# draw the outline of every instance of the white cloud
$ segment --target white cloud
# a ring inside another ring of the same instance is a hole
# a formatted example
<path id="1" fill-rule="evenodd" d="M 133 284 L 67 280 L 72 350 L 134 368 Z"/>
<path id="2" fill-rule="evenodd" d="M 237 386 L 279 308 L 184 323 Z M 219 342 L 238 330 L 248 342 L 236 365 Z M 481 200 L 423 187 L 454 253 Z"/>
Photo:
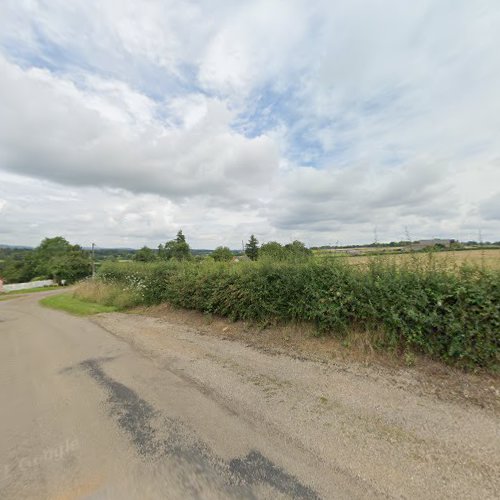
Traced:
<path id="1" fill-rule="evenodd" d="M 253 2 L 242 2 L 232 16 L 223 21 L 211 39 L 202 57 L 198 75 L 201 83 L 208 88 L 225 95 L 237 101 L 242 99 L 256 87 L 266 84 L 276 87 L 286 86 L 288 77 L 305 63 L 305 58 L 301 51 L 308 34 L 315 9 L 307 9 L 302 1 L 280 0 L 272 2 L 265 0 L 258 0 Z"/>
<path id="2" fill-rule="evenodd" d="M 371 240 L 376 227 L 379 239 L 401 239 L 406 227 L 417 237 L 445 235 L 476 239 L 479 228 L 486 239 L 499 239 L 497 200 L 500 181 L 500 61 L 498 57 L 500 6 L 494 0 L 402 3 L 398 0 L 310 2 L 304 0 L 176 2 L 168 0 L 134 1 L 4 1 L 0 8 L 0 170 L 24 176 L 31 197 L 27 207 L 43 199 L 44 210 L 22 210 L 20 178 L 0 172 L 0 240 L 31 242 L 51 229 L 51 219 L 72 238 L 95 238 L 81 228 L 92 225 L 107 243 L 153 243 L 179 226 L 189 228 L 198 246 L 228 243 L 236 246 L 253 231 L 262 239 L 302 238 L 311 244 Z M 87 211 L 78 208 L 83 197 L 91 202 Z"/>
<path id="3" fill-rule="evenodd" d="M 230 128 L 231 113 L 220 100 L 197 96 L 203 110 L 197 120 L 181 127 L 167 126 L 154 117 L 158 105 L 147 98 L 134 92 L 122 83 L 106 82 L 91 78 L 83 91 L 71 82 L 52 75 L 44 70 L 32 69 L 24 70 L 4 60 L 0 60 L 0 67 L 4 76 L 0 83 L 0 104 L 5 120 L 0 127 L 0 148 L 3 158 L 1 167 L 16 172 L 73 185 L 93 185 L 124 188 L 131 191 L 155 193 L 173 198 L 202 195 L 223 196 L 237 201 L 250 187 L 266 182 L 278 165 L 277 149 L 270 138 L 264 135 L 249 139 Z M 182 113 L 182 103 L 175 100 L 176 114 Z"/>

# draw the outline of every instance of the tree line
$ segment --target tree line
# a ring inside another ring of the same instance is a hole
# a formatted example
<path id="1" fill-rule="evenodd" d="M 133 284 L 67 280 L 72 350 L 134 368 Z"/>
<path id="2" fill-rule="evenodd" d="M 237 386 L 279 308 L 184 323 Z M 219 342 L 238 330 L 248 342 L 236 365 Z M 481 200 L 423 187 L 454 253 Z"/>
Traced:
<path id="1" fill-rule="evenodd" d="M 11 249 L 0 262 L 0 277 L 7 283 L 16 283 L 47 279 L 53 279 L 57 281 L 64 280 L 70 283 L 88 276 L 91 272 L 91 261 L 89 253 L 80 246 L 70 244 L 64 237 L 59 236 L 52 238 L 45 238 L 35 249 Z"/>
<path id="2" fill-rule="evenodd" d="M 168 260 L 172 259 L 179 260 L 190 260 L 193 258 L 190 247 L 182 230 L 179 230 L 175 238 L 166 242 L 165 244 L 160 244 L 156 252 L 152 249 L 146 246 L 143 247 L 135 253 L 133 260 L 143 262 L 151 262 L 157 260 Z"/>
<path id="3" fill-rule="evenodd" d="M 287 260 L 293 258 L 306 258 L 312 255 L 312 251 L 306 247 L 303 243 L 297 240 L 287 244 L 283 245 L 275 241 L 267 242 L 260 246 L 256 237 L 252 234 L 249 239 L 244 248 L 244 255 L 249 259 L 254 261 L 258 259 Z M 136 252 L 134 256 L 134 261 L 147 262 L 151 262 L 159 260 L 190 260 L 194 258 L 189 245 L 183 232 L 180 229 L 175 239 L 168 241 L 164 244 L 159 245 L 157 251 L 145 246 Z M 209 254 L 209 257 L 216 261 L 231 261 L 241 253 L 232 251 L 228 246 L 219 246 Z"/>
<path id="4" fill-rule="evenodd" d="M 92 267 L 91 253 L 80 246 L 71 244 L 62 235 L 51 238 L 45 238 L 35 249 L 25 248 L 0 248 L 0 277 L 7 283 L 27 282 L 42 279 L 66 280 L 69 284 L 90 275 Z M 312 251 L 301 242 L 297 240 L 284 245 L 274 241 L 268 242 L 261 245 L 255 236 L 251 235 L 242 252 L 236 252 L 225 246 L 220 246 L 211 252 L 207 251 L 205 255 L 194 254 L 183 233 L 180 229 L 175 238 L 159 245 L 157 249 L 152 249 L 146 246 L 136 251 L 125 249 L 117 249 L 97 250 L 94 256 L 97 261 L 122 259 L 143 262 L 165 261 L 173 259 L 178 261 L 201 260 L 207 256 L 215 261 L 222 262 L 232 261 L 235 257 L 249 259 L 253 261 L 260 259 L 277 260 L 303 259 L 312 255 Z"/>

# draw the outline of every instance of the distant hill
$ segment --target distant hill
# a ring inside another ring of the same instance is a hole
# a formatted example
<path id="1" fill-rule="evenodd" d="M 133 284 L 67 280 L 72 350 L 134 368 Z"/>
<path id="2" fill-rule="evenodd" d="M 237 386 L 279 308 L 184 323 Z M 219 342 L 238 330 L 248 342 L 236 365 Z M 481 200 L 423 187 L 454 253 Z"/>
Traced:
<path id="1" fill-rule="evenodd" d="M 26 250 L 33 249 L 33 247 L 29 246 L 20 245 L 16 245 L 0 244 L 0 248 L 5 249 L 21 249 Z"/>
<path id="2" fill-rule="evenodd" d="M 129 247 L 96 247 L 95 249 L 96 253 L 98 251 L 107 251 L 126 252 L 133 252 L 137 251 L 137 249 Z M 86 246 L 82 247 L 84 250 L 90 250 L 93 248 L 90 246 Z"/>

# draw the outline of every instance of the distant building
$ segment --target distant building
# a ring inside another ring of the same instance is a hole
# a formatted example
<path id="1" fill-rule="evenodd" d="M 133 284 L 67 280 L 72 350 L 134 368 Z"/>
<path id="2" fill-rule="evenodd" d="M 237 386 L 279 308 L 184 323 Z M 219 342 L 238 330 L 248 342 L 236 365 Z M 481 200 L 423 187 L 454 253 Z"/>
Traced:
<path id="1" fill-rule="evenodd" d="M 417 242 L 412 244 L 411 246 L 413 250 L 419 250 L 431 247 L 438 245 L 448 249 L 455 240 L 449 239 L 444 239 L 434 238 L 436 239 L 421 240 Z"/>

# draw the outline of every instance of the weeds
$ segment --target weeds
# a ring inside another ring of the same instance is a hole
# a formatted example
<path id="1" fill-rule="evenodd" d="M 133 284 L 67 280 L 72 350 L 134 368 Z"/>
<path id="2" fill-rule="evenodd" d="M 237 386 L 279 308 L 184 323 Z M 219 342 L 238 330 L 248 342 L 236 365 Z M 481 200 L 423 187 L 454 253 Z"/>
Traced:
<path id="1" fill-rule="evenodd" d="M 98 280 L 95 281 L 87 280 L 80 283 L 73 294 L 74 298 L 91 303 L 96 303 L 121 309 L 126 309 L 141 304 L 141 299 L 139 293 L 128 286 L 116 283 L 105 283 Z"/>

